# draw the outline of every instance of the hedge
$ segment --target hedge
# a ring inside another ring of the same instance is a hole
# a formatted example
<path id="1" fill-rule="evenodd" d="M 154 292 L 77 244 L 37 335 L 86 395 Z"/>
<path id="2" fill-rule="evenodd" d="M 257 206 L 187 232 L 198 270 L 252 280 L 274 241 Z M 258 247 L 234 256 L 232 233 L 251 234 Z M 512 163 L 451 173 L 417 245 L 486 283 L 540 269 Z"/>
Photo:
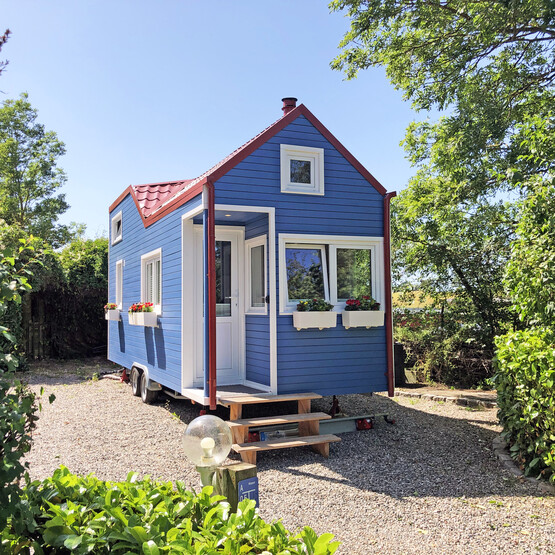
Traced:
<path id="1" fill-rule="evenodd" d="M 555 484 L 555 334 L 546 328 L 534 328 L 509 333 L 496 339 L 497 350 L 496 357 L 497 374 L 496 380 L 500 421 L 504 429 L 502 436 L 509 442 L 511 453 L 528 475 L 541 475 Z"/>

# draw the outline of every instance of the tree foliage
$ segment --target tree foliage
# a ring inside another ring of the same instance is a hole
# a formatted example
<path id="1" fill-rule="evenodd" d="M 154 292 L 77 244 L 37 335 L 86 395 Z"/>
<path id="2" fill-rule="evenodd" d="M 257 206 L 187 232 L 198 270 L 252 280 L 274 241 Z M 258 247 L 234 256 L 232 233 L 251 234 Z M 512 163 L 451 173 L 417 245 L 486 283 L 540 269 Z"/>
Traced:
<path id="1" fill-rule="evenodd" d="M 342 52 L 332 63 L 333 68 L 345 71 L 348 78 L 354 77 L 359 70 L 374 66 L 384 66 L 393 85 L 402 91 L 416 110 L 444 109 L 447 113 L 436 122 L 425 121 L 413 124 L 408 130 L 405 143 L 411 159 L 416 164 L 425 164 L 436 173 L 449 177 L 449 194 L 462 198 L 473 198 L 514 184 L 506 172 L 521 156 L 521 141 L 515 127 L 529 115 L 536 114 L 545 117 L 554 102 L 553 81 L 555 77 L 555 4 L 547 0 L 476 2 L 472 0 L 431 0 L 382 2 L 378 0 L 335 0 L 330 6 L 335 10 L 347 10 L 352 26 L 341 43 Z"/>
<path id="2" fill-rule="evenodd" d="M 6 29 L 6 30 L 3 35 L 0 35 L 0 50 L 1 52 L 2 48 L 6 43 L 11 33 L 9 29 Z M 8 62 L 6 61 L 1 61 L 0 59 L 0 75 L 8 64 Z"/>
<path id="3" fill-rule="evenodd" d="M 57 223 L 58 217 L 68 209 L 64 194 L 56 194 L 66 180 L 65 172 L 57 166 L 57 159 L 65 153 L 65 146 L 58 138 L 55 132 L 45 130 L 44 125 L 37 122 L 38 112 L 32 108 L 27 95 L 23 94 L 18 100 L 5 100 L 0 110 L 0 217 L 9 225 L 15 226 L 30 234 L 40 237 L 55 247 L 61 246 L 71 238 L 71 232 L 68 227 Z"/>
<path id="4" fill-rule="evenodd" d="M 351 79 L 361 70 L 374 66 L 384 66 L 391 82 L 418 111 L 438 111 L 437 119 L 411 123 L 403 141 L 408 157 L 416 168 L 416 175 L 393 203 L 392 232 L 397 278 L 415 283 L 427 293 L 441 297 L 447 293 L 472 305 L 475 316 L 473 341 L 493 347 L 493 337 L 512 322 L 505 306 L 508 294 L 502 280 L 511 252 L 510 242 L 515 238 L 516 207 L 508 204 L 508 199 L 528 195 L 554 167 L 555 121 L 553 117 L 555 66 L 555 4 L 545 0 L 478 2 L 470 0 L 422 1 L 334 0 L 331 9 L 347 11 L 351 25 L 340 46 L 342 50 L 331 65 Z M 538 149 L 549 150 L 552 156 L 537 156 Z"/>

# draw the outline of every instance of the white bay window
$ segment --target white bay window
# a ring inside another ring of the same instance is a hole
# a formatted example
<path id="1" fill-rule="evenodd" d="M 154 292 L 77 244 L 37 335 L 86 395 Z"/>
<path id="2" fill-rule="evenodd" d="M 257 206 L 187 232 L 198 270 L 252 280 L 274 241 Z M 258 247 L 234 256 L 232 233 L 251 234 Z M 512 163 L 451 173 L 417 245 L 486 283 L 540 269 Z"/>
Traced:
<path id="1" fill-rule="evenodd" d="M 315 298 L 324 299 L 333 304 L 336 311 L 342 310 L 348 298 L 369 295 L 381 303 L 383 295 L 383 237 L 374 237 L 301 235 L 279 234 L 279 252 L 280 272 L 279 277 L 280 313 L 288 313 L 294 311 L 298 302 L 305 299 Z"/>

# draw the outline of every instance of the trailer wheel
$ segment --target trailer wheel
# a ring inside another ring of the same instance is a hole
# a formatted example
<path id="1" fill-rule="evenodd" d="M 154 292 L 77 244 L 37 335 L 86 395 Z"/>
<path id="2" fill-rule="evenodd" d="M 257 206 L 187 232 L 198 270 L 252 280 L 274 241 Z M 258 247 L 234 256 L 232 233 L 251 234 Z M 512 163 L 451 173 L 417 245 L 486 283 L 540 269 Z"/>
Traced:
<path id="1" fill-rule="evenodd" d="M 159 391 L 153 391 L 148 389 L 147 385 L 148 385 L 146 374 L 143 372 L 140 377 L 140 395 L 143 402 L 147 404 L 151 404 L 157 397 Z"/>
<path id="2" fill-rule="evenodd" d="M 130 383 L 131 381 L 132 392 L 134 396 L 141 396 L 141 374 L 137 368 L 133 367 L 131 370 Z"/>

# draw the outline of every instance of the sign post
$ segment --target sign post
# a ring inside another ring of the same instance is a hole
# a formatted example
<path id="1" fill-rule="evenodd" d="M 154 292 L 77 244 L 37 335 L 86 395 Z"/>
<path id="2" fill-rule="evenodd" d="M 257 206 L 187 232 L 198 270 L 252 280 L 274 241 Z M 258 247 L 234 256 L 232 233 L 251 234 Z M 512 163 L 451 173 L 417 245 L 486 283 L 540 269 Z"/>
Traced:
<path id="1" fill-rule="evenodd" d="M 241 462 L 230 465 L 218 467 L 216 472 L 215 487 L 215 493 L 226 497 L 230 505 L 233 512 L 236 512 L 239 501 L 246 499 L 254 499 L 258 508 L 259 502 L 258 481 L 256 465 Z"/>

